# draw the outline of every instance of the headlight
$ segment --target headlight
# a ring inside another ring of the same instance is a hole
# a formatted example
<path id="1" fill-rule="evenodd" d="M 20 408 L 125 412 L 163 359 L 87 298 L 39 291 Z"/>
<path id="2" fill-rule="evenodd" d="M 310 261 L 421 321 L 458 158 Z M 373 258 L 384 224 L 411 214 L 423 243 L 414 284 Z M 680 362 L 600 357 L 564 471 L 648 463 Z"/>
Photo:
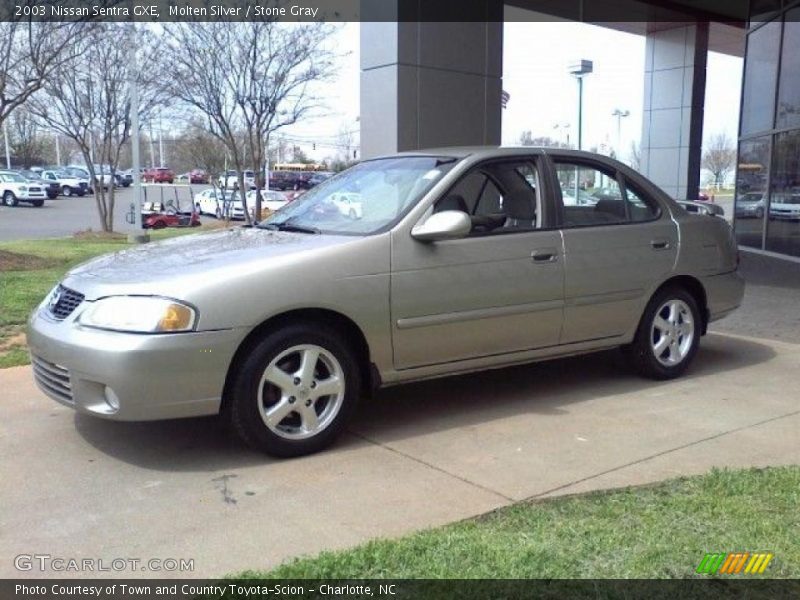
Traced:
<path id="1" fill-rule="evenodd" d="M 23 185 L 24 186 L 20 186 L 19 189 L 22 192 L 27 192 L 28 188 L 27 186 Z"/>
<path id="2" fill-rule="evenodd" d="M 139 333 L 187 332 L 193 329 L 196 322 L 196 310 L 180 302 L 166 298 L 137 296 L 116 296 L 102 299 L 93 303 L 79 316 L 79 321 L 83 326 L 101 329 Z"/>

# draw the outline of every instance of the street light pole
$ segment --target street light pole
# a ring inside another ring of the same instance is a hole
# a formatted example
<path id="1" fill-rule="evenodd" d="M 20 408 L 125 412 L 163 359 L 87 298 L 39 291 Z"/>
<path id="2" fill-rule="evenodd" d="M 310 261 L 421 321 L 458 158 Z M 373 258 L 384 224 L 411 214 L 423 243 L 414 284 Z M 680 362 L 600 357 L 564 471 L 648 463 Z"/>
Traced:
<path id="1" fill-rule="evenodd" d="M 617 108 L 611 114 L 617 118 L 617 159 L 619 160 L 621 156 L 622 149 L 621 148 L 621 119 L 630 116 L 630 111 Z"/>
<path id="2" fill-rule="evenodd" d="M 569 65 L 569 73 L 576 77 L 578 84 L 578 121 L 577 144 L 578 149 L 581 150 L 583 138 L 582 134 L 583 114 L 582 116 L 583 92 L 583 78 L 587 75 L 593 72 L 593 62 L 590 60 L 582 59 Z"/>

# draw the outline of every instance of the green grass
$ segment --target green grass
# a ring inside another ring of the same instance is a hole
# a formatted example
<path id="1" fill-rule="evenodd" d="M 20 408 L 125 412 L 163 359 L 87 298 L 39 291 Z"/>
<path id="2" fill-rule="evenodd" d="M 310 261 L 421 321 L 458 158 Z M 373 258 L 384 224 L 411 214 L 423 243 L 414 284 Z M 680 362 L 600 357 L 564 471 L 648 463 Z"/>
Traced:
<path id="1" fill-rule="evenodd" d="M 514 505 L 476 518 L 392 540 L 375 540 L 350 550 L 322 553 L 316 557 L 296 559 L 270 571 L 240 573 L 233 578 L 490 578 L 670 578 L 707 577 L 694 572 L 706 552 L 769 551 L 776 555 L 764 576 L 787 578 L 800 577 L 800 466 L 743 470 L 716 470 L 702 476 L 672 480 L 653 486 L 616 490 Z"/>
<path id="2" fill-rule="evenodd" d="M 0 251 L 11 252 L 23 259 L 30 259 L 33 263 L 29 270 L 0 270 L 0 368 L 4 368 L 28 364 L 29 360 L 24 341 L 20 336 L 29 315 L 34 308 L 63 276 L 67 270 L 93 257 L 123 249 L 129 246 L 124 237 L 114 238 L 98 235 L 84 235 L 68 238 L 0 242 Z M 155 240 L 198 232 L 198 229 L 166 229 L 152 232 L 150 237 Z"/>

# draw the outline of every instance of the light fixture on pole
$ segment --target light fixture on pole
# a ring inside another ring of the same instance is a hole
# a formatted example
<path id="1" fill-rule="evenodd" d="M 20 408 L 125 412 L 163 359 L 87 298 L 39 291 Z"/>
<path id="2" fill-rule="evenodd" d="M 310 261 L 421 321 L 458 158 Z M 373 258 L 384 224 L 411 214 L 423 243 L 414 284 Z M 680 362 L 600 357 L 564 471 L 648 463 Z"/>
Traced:
<path id="1" fill-rule="evenodd" d="M 623 110 L 619 108 L 615 108 L 611 115 L 617 118 L 617 146 L 616 151 L 618 160 L 621 155 L 621 119 L 630 116 L 630 110 Z"/>
<path id="2" fill-rule="evenodd" d="M 587 75 L 593 73 L 593 62 L 590 60 L 582 59 L 570 64 L 568 69 L 570 74 L 576 77 L 578 84 L 578 125 L 577 138 L 578 150 L 582 149 L 582 110 L 583 88 L 583 78 Z"/>

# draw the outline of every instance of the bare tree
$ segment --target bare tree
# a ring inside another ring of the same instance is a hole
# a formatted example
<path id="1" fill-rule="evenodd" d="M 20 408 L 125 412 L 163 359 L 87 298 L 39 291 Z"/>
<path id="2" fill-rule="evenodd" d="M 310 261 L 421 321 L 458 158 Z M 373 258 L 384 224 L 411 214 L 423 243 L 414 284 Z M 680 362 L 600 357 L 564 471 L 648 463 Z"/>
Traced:
<path id="1" fill-rule="evenodd" d="M 713 174 L 715 186 L 719 188 L 728 174 L 732 171 L 736 163 L 736 149 L 733 143 L 725 132 L 712 135 L 704 150 L 702 158 L 702 166 Z"/>
<path id="2" fill-rule="evenodd" d="M 641 153 L 639 145 L 634 141 L 632 141 L 629 153 L 628 162 L 631 167 L 635 170 L 640 170 L 641 166 Z"/>
<path id="3" fill-rule="evenodd" d="M 8 127 L 9 138 L 13 153 L 18 163 L 25 168 L 29 168 L 34 164 L 43 160 L 45 153 L 50 150 L 50 144 L 41 131 L 39 125 L 26 108 L 22 107 L 10 115 Z"/>
<path id="4" fill-rule="evenodd" d="M 0 9 L 0 100 L 0 125 L 4 122 L 14 110 L 26 103 L 60 67 L 74 58 L 81 39 L 89 34 L 95 24 L 79 21 L 57 22 L 53 23 L 36 21 L 30 16 L 22 17 L 16 15 L 16 7 L 27 8 L 29 14 L 32 7 L 44 5 L 33 0 L 23 0 L 12 3 L 5 3 Z"/>
<path id="5" fill-rule="evenodd" d="M 188 126 L 182 137 L 178 152 L 179 158 L 184 162 L 202 170 L 207 174 L 210 182 L 214 188 L 218 177 L 225 171 L 225 155 L 226 149 L 223 143 L 204 128 L 202 122 L 194 119 Z"/>
<path id="6" fill-rule="evenodd" d="M 334 71 L 335 55 L 325 43 L 335 28 L 323 23 L 279 24 L 270 20 L 244 23 L 209 23 L 173 24 L 166 27 L 172 49 L 170 58 L 174 71 L 172 90 L 175 95 L 206 118 L 208 131 L 224 143 L 231 161 L 238 172 L 239 188 L 245 192 L 243 168 L 249 164 L 255 173 L 258 190 L 264 185 L 266 149 L 270 135 L 284 127 L 295 123 L 318 106 L 311 84 L 331 77 Z M 260 215 L 261 195 L 256 194 L 255 214 Z M 249 210 L 245 210 L 246 219 L 250 222 Z M 244 145 L 240 141 L 240 134 L 244 136 Z"/>
<path id="7" fill-rule="evenodd" d="M 569 146 L 548 136 L 544 136 L 534 137 L 530 130 L 526 130 L 521 133 L 518 141 L 519 145 L 524 146 L 555 147 L 562 148 L 566 148 Z"/>
<path id="8" fill-rule="evenodd" d="M 113 231 L 115 198 L 113 182 L 123 147 L 131 136 L 131 107 L 129 95 L 129 56 L 132 31 L 129 25 L 116 23 L 101 23 L 94 29 L 93 35 L 81 40 L 80 56 L 70 63 L 62 64 L 30 103 L 30 111 L 52 129 L 74 141 L 80 151 L 94 184 L 95 198 L 102 231 Z M 139 70 L 138 76 L 140 121 L 144 121 L 150 112 L 163 101 L 163 89 L 159 81 L 162 71 L 158 66 L 161 54 L 158 37 L 147 29 L 136 30 L 136 46 L 139 64 L 147 64 L 148 68 Z M 103 184 L 110 180 L 107 190 Z"/>

